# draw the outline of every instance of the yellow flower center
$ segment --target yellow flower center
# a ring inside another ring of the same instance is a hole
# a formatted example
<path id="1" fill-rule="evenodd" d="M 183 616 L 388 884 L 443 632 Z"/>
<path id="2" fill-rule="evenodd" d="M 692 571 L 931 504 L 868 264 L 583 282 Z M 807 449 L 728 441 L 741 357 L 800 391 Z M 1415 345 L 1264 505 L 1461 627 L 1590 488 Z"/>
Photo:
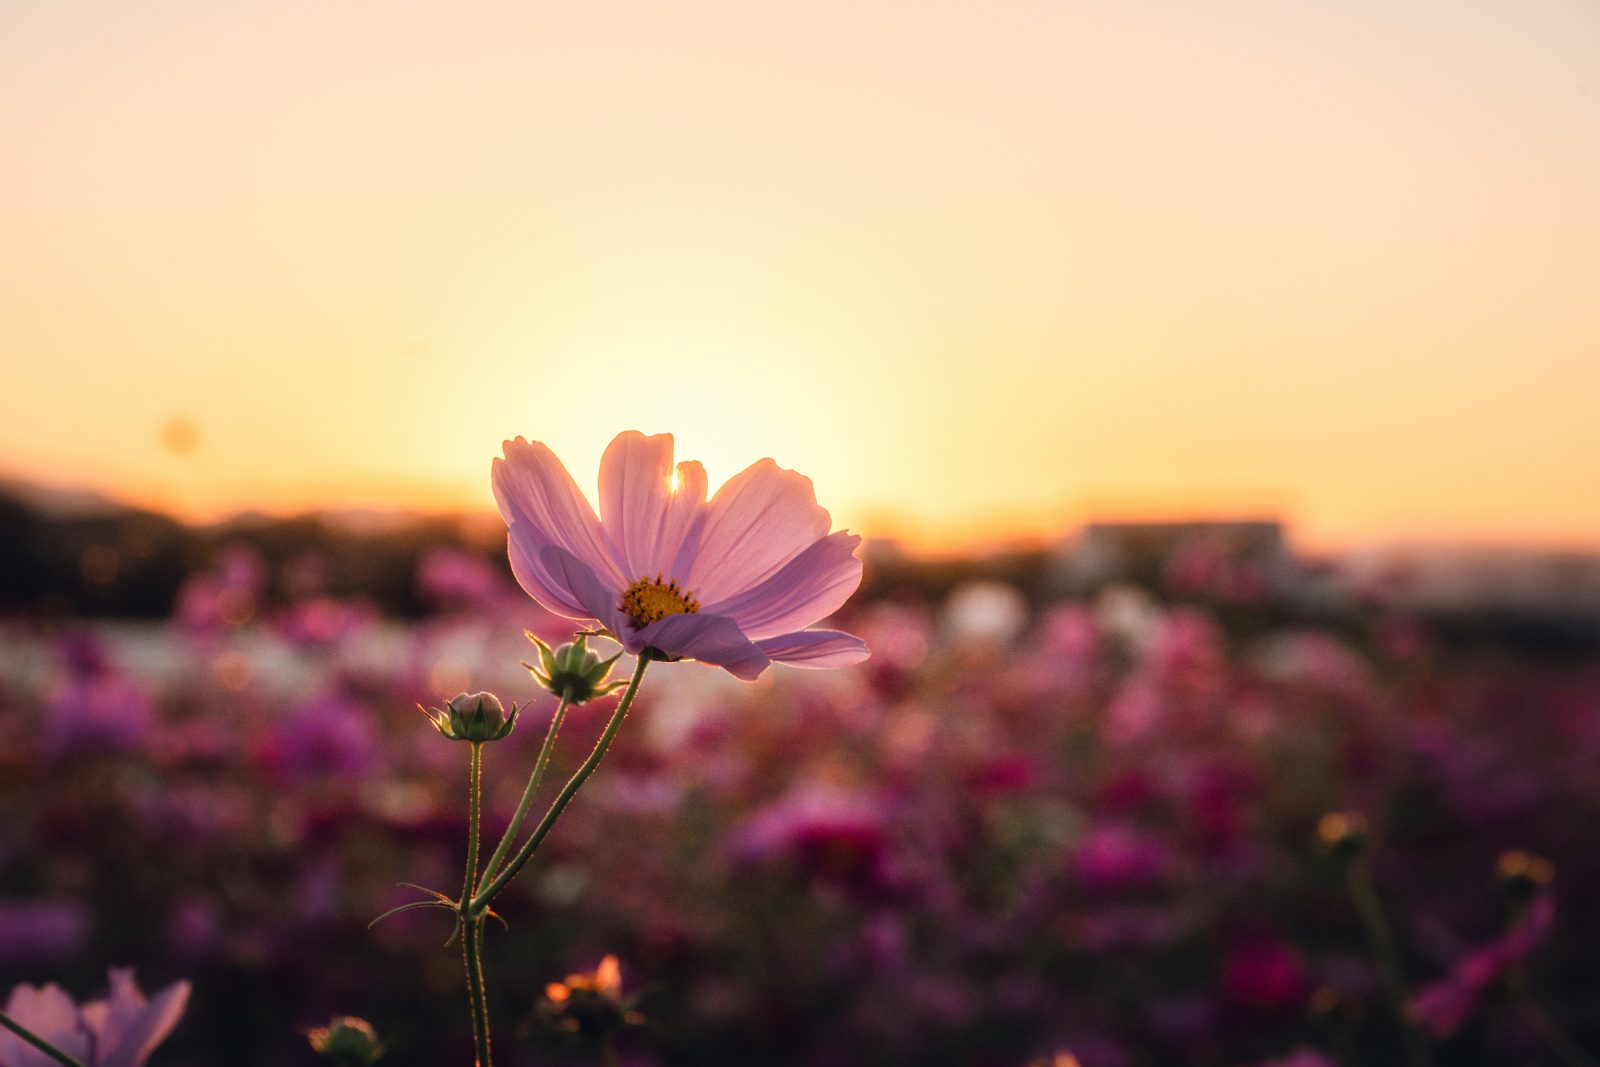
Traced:
<path id="1" fill-rule="evenodd" d="M 640 578 L 623 591 L 620 609 L 643 627 L 670 615 L 699 612 L 699 602 L 688 592 L 680 589 L 676 580 L 665 581 L 659 572 L 655 579 Z"/>

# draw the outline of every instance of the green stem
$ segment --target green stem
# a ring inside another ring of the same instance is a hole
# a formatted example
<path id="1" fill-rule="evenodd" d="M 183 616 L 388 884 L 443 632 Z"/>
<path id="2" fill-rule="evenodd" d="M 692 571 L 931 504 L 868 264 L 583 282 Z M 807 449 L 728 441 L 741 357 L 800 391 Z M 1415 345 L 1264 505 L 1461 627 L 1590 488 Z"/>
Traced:
<path id="1" fill-rule="evenodd" d="M 504 834 L 483 869 L 483 878 L 490 878 L 495 874 L 511 848 L 535 796 L 551 758 L 554 744 L 569 707 L 569 701 L 563 696 L 554 714 L 542 746 L 518 806 Z"/>
<path id="2" fill-rule="evenodd" d="M 56 1048 L 13 1020 L 4 1013 L 0 1011 L 0 1025 L 13 1033 L 25 1042 L 66 1067 L 85 1067 L 80 1061 Z"/>
<path id="3" fill-rule="evenodd" d="M 1519 1009 L 1525 1019 L 1551 1051 L 1569 1067 L 1595 1067 L 1597 1061 L 1585 1052 L 1550 1013 L 1526 985 L 1519 981 L 1515 997 Z"/>
<path id="4" fill-rule="evenodd" d="M 471 919 L 462 918 L 462 935 L 463 954 L 469 988 L 477 1067 L 492 1067 L 492 1058 L 485 982 L 482 964 L 482 934 L 484 920 L 480 917 Z"/>
<path id="5" fill-rule="evenodd" d="M 480 825 L 482 754 L 482 742 L 470 742 L 471 758 L 469 776 L 469 834 L 464 885 L 462 899 L 469 900 L 477 878 Z"/>
<path id="6" fill-rule="evenodd" d="M 1340 1027 L 1334 1042 L 1336 1055 L 1336 1062 L 1342 1067 L 1361 1067 L 1361 1061 L 1355 1050 L 1354 1042 L 1350 1033 L 1348 1025 Z"/>
<path id="7" fill-rule="evenodd" d="M 525 865 L 578 790 L 598 766 L 614 739 L 634 699 L 649 659 L 641 653 L 629 683 L 612 716 L 591 754 L 567 782 L 528 840 L 519 850 L 504 870 L 490 880 L 465 907 L 468 914 L 475 916 L 481 914 L 495 896 Z"/>
<path id="8" fill-rule="evenodd" d="M 492 1061 L 485 986 L 482 965 L 482 919 L 475 913 L 470 913 L 468 905 L 477 878 L 478 862 L 482 759 L 482 742 L 472 741 L 471 746 L 471 763 L 469 777 L 469 827 L 466 869 L 461 901 L 457 904 L 473 1028 L 477 1067 L 491 1067 Z"/>
<path id="9" fill-rule="evenodd" d="M 1348 880 L 1351 896 L 1365 928 L 1369 944 L 1378 964 L 1379 972 L 1404 1036 L 1410 1063 L 1415 1067 L 1429 1067 L 1431 1061 L 1426 1044 L 1413 1022 L 1410 1013 L 1410 994 L 1394 938 L 1386 920 L 1375 886 L 1370 868 L 1365 859 L 1357 857 L 1349 862 Z"/>

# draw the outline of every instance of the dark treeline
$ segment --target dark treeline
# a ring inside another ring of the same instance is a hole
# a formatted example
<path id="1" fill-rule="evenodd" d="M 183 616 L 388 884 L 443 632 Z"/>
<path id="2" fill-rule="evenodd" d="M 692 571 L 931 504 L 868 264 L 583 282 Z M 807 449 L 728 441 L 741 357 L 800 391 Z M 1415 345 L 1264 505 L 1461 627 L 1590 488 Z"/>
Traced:
<path id="1" fill-rule="evenodd" d="M 494 566 L 505 568 L 503 536 L 487 525 L 454 518 L 418 518 L 367 531 L 321 517 L 243 518 L 216 525 L 190 526 L 160 514 L 136 509 L 117 509 L 95 514 L 62 516 L 41 512 L 13 496 L 0 496 L 0 614 L 24 614 L 40 618 L 81 617 L 165 618 L 171 614 L 184 582 L 193 574 L 211 567 L 228 548 L 247 544 L 259 553 L 269 576 L 266 596 L 269 601 L 291 600 L 298 591 L 290 587 L 296 561 L 315 561 L 322 593 L 364 598 L 392 616 L 414 617 L 427 611 L 414 583 L 420 561 L 431 549 L 450 547 L 480 555 Z"/>
<path id="2" fill-rule="evenodd" d="M 213 567 L 230 549 L 249 545 L 265 567 L 264 604 L 285 604 L 313 593 L 362 600 L 392 618 L 418 618 L 437 608 L 417 585 L 420 566 L 429 553 L 444 548 L 476 557 L 510 584 L 503 527 L 494 516 L 409 516 L 362 524 L 339 516 L 243 517 L 212 525 L 188 525 L 160 513 L 120 506 L 72 515 L 41 509 L 14 494 L 0 493 L 0 618 L 20 616 L 48 623 L 76 618 L 162 619 L 171 616 L 186 580 Z M 966 558 L 927 560 L 897 552 L 890 544 L 869 544 L 864 550 L 866 573 L 856 604 L 886 599 L 936 603 L 964 583 L 986 580 L 1002 582 L 1020 591 L 1035 610 L 1060 597 L 1091 597 L 1108 581 L 1144 588 L 1166 601 L 1197 599 L 1236 635 L 1299 623 L 1323 626 L 1359 640 L 1381 606 L 1360 598 L 1329 594 L 1323 567 L 1296 561 L 1292 580 L 1267 596 L 1243 605 L 1176 594 L 1164 581 L 1161 553 L 1134 555 L 1116 575 L 1087 584 L 1064 579 L 1056 554 L 1046 550 L 1019 550 Z M 1568 611 L 1491 607 L 1476 610 L 1423 612 L 1436 639 L 1461 651 L 1491 647 L 1564 658 L 1600 653 L 1600 618 Z"/>

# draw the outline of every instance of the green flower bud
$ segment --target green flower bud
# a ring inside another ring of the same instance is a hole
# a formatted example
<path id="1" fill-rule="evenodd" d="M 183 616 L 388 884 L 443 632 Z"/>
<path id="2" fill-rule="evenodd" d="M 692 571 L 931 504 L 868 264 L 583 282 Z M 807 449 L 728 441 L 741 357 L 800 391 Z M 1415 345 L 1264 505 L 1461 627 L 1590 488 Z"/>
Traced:
<path id="1" fill-rule="evenodd" d="M 509 717 L 500 700 L 491 693 L 462 693 L 453 698 L 441 709 L 418 707 L 442 735 L 449 739 L 477 742 L 495 741 L 507 736 L 514 727 L 519 710 L 514 704 Z"/>
<path id="2" fill-rule="evenodd" d="M 579 705 L 606 695 L 626 686 L 626 681 L 607 682 L 607 676 L 621 652 L 603 660 L 586 646 L 586 636 L 580 635 L 575 640 L 552 649 L 531 632 L 525 635 L 539 650 L 539 666 L 523 663 L 543 688 L 572 705 Z"/>
<path id="3" fill-rule="evenodd" d="M 362 1018 L 351 1016 L 339 1016 L 331 1019 L 328 1026 L 307 1029 L 306 1034 L 313 1049 L 326 1060 L 341 1067 L 365 1067 L 376 1062 L 383 1054 L 385 1049 L 371 1024 Z"/>

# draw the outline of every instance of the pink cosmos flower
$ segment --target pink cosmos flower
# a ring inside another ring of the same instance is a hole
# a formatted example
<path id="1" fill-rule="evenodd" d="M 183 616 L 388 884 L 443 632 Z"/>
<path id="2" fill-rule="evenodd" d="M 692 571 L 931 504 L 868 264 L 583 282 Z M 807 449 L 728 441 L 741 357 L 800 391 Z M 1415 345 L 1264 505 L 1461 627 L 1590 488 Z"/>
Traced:
<path id="1" fill-rule="evenodd" d="M 722 667 L 740 679 L 753 680 L 773 661 L 809 668 L 840 667 L 863 661 L 869 653 L 861 639 L 838 631 L 805 629 L 838 609 L 859 586 L 863 565 L 853 554 L 861 538 L 845 532 L 829 533 L 830 514 L 816 503 L 811 481 L 764 458 L 733 477 L 708 500 L 706 474 L 698 461 L 673 464 L 673 437 L 628 431 L 615 438 L 604 453 L 599 472 L 600 514 L 598 518 L 560 461 L 546 445 L 518 438 L 504 444 L 504 458 L 493 461 L 492 482 L 499 509 L 509 528 L 509 556 L 514 575 L 529 595 L 553 612 L 572 619 L 597 621 L 633 655 L 648 650 L 664 659 L 693 659 Z"/>
<path id="2" fill-rule="evenodd" d="M 176 982 L 148 1002 L 134 979 L 132 969 L 111 969 L 109 997 L 77 1007 L 68 994 L 54 984 L 38 987 L 22 983 L 13 988 L 4 1010 L 8 1016 L 52 1045 L 90 1067 L 143 1067 L 156 1047 L 168 1036 L 182 1015 L 190 990 L 189 982 Z M 55 1067 L 55 1061 L 8 1031 L 0 1030 L 0 1067 Z"/>

